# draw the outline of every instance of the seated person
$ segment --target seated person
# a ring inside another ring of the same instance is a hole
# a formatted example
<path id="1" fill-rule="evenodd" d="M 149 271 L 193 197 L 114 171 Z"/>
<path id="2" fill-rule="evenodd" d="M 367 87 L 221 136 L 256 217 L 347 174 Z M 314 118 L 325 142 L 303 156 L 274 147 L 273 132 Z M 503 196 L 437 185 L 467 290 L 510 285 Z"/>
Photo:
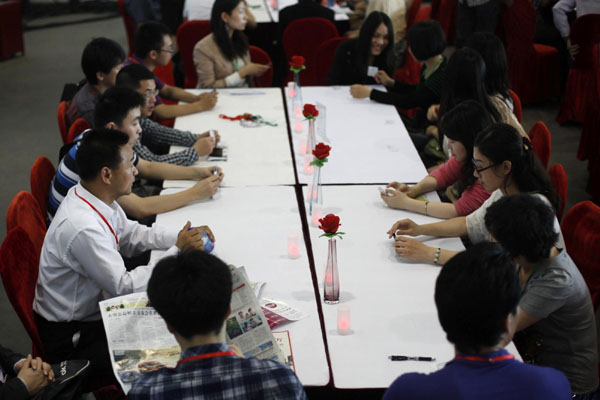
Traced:
<path id="1" fill-rule="evenodd" d="M 216 132 L 214 138 L 210 137 L 209 131 L 196 135 L 188 131 L 183 131 L 168 127 L 152 121 L 150 117 L 155 109 L 157 98 L 157 92 L 152 72 L 140 65 L 133 64 L 124 67 L 117 76 L 116 85 L 121 88 L 120 92 L 115 92 L 112 97 L 117 101 L 121 92 L 126 89 L 135 90 L 144 97 L 145 101 L 141 109 L 141 115 L 139 119 L 139 123 L 142 130 L 141 134 L 143 139 L 154 145 L 173 145 L 189 147 L 185 150 L 170 154 L 156 154 L 146 146 L 142 144 L 142 140 L 137 140 L 134 145 L 134 151 L 142 158 L 149 161 L 155 161 L 187 166 L 197 161 L 199 157 L 209 155 L 213 150 L 219 138 Z"/>
<path id="2" fill-rule="evenodd" d="M 392 208 L 403 209 L 440 218 L 451 218 L 459 216 L 465 216 L 478 209 L 490 195 L 483 187 L 478 179 L 474 177 L 473 154 L 473 145 L 478 133 L 492 125 L 490 116 L 482 105 L 472 100 L 468 100 L 458 104 L 443 117 L 440 123 L 440 128 L 447 138 L 453 156 L 444 164 L 432 172 L 418 183 L 412 186 L 396 182 L 391 182 L 386 190 L 387 195 L 381 195 L 383 201 Z M 458 197 L 453 203 L 421 201 L 415 198 L 432 191 L 451 187 L 455 185 Z"/>
<path id="3" fill-rule="evenodd" d="M 54 381 L 54 374 L 49 364 L 45 363 L 38 357 L 34 359 L 30 354 L 26 357 L 0 345 L 0 378 L 0 399 L 21 400 L 30 399 L 51 382 Z"/>
<path id="4" fill-rule="evenodd" d="M 480 132 L 475 141 L 473 153 L 473 165 L 474 173 L 485 190 L 491 193 L 490 197 L 475 211 L 467 216 L 461 216 L 438 222 L 420 225 L 409 219 L 397 221 L 388 232 L 390 238 L 395 235 L 394 247 L 397 255 L 414 261 L 427 262 L 443 265 L 458 252 L 454 251 L 431 247 L 415 239 L 403 235 L 415 236 L 424 235 L 447 237 L 456 237 L 467 236 L 472 244 L 486 240 L 490 241 L 494 238 L 486 228 L 484 220 L 488 207 L 503 196 L 510 194 L 525 193 L 542 199 L 556 209 L 559 200 L 548 174 L 533 151 L 529 142 L 524 140 L 512 125 L 497 123 Z M 564 240 L 560 234 L 557 245 L 564 249 Z M 560 232 L 560 226 L 555 217 L 556 232 Z"/>
<path id="5" fill-rule="evenodd" d="M 116 77 L 126 57 L 125 53 L 121 46 L 112 40 L 105 38 L 96 38 L 87 44 L 83 52 L 81 60 L 81 66 L 87 81 L 77 92 L 70 102 L 66 113 L 68 126 L 72 124 L 77 118 L 84 118 L 91 127 L 93 124 L 93 114 L 95 106 L 101 94 L 107 89 L 115 85 Z"/>
<path id="6" fill-rule="evenodd" d="M 497 244 L 483 242 L 458 254 L 443 267 L 436 281 L 434 296 L 440 323 L 446 334 L 448 341 L 454 345 L 456 357 L 441 369 L 430 374 L 406 373 L 395 380 L 385 394 L 382 400 L 407 399 L 477 400 L 481 399 L 542 400 L 564 400 L 572 398 L 568 383 L 563 374 L 553 368 L 533 366 L 517 360 L 503 348 L 512 339 L 520 292 L 516 272 L 510 256 Z"/>
<path id="7" fill-rule="evenodd" d="M 494 238 L 514 259 L 519 266 L 520 300 L 515 322 L 516 330 L 515 342 L 524 360 L 531 363 L 555 368 L 564 373 L 569 381 L 574 399 L 588 399 L 598 392 L 598 356 L 596 320 L 589 290 L 579 270 L 565 249 L 555 247 L 559 235 L 554 226 L 555 217 L 552 208 L 537 197 L 524 194 L 503 197 L 489 207 L 485 217 L 485 225 Z"/>
<path id="8" fill-rule="evenodd" d="M 226 344 L 225 321 L 231 314 L 232 280 L 229 267 L 217 257 L 200 251 L 183 251 L 177 256 L 164 258 L 157 264 L 148 283 L 147 290 L 149 301 L 166 323 L 168 329 L 174 336 L 182 350 L 180 361 L 175 368 L 164 368 L 145 374 L 134 383 L 127 397 L 132 400 L 188 398 L 225 399 L 307 399 L 302 385 L 292 370 L 284 365 L 272 360 L 260 360 L 254 357 L 244 358 Z"/>
<path id="9" fill-rule="evenodd" d="M 393 27 L 393 32 L 395 41 L 390 42 L 394 45 L 405 38 L 406 34 L 407 21 L 406 20 L 407 9 L 413 1 L 397 0 L 369 0 L 366 12 L 367 16 L 375 11 L 382 12 L 390 17 Z"/>
<path id="10" fill-rule="evenodd" d="M 211 16 L 211 27 L 212 33 L 206 36 L 195 45 L 193 52 L 193 59 L 198 77 L 198 88 L 246 87 L 252 86 L 251 77 L 259 76 L 265 73 L 271 66 L 251 62 L 247 38 L 243 32 L 248 22 L 246 1 L 241 0 L 216 0 L 213 5 Z"/>
<path id="11" fill-rule="evenodd" d="M 202 230 L 214 241 L 214 237 L 207 226 L 191 229 L 191 222 L 187 223 L 180 232 L 155 225 L 150 228 L 127 219 L 116 199 L 129 194 L 137 172 L 133 164 L 134 155 L 128 134 L 113 130 L 95 129 L 86 133 L 77 150 L 76 164 L 81 181 L 68 192 L 48 229 L 40 257 L 39 273 L 33 306 L 36 322 L 43 346 L 51 362 L 58 362 L 65 359 L 90 359 L 92 375 L 103 381 L 113 382 L 114 378 L 98 302 L 113 297 L 145 290 L 153 268 L 153 263 L 127 271 L 122 257 L 153 249 L 167 249 L 165 256 L 173 255 L 188 247 L 203 249 Z"/>
<path id="12" fill-rule="evenodd" d="M 206 168 L 177 166 L 165 163 L 147 161 L 140 158 L 134 153 L 134 163 L 141 177 L 152 179 L 196 179 L 201 180 L 190 188 L 173 194 L 158 196 L 140 197 L 135 194 L 129 194 L 118 198 L 118 202 L 128 216 L 139 220 L 172 210 L 183 206 L 193 201 L 207 198 L 215 194 L 223 176 L 217 167 L 217 175 L 212 174 L 215 167 Z M 144 101 L 141 95 L 128 89 L 111 88 L 102 97 L 96 108 L 94 125 L 98 128 L 106 128 L 126 133 L 129 138 L 129 144 L 133 145 L 138 139 L 141 129 L 139 125 L 140 106 Z M 82 139 L 88 130 L 75 139 L 75 143 L 65 155 L 59 164 L 56 175 L 51 184 L 48 206 L 48 216 L 51 221 L 69 190 L 79 182 L 80 178 L 78 167 L 76 160 Z"/>
<path id="13" fill-rule="evenodd" d="M 368 76 L 368 68 L 373 67 L 392 75 L 394 71 L 392 46 L 394 38 L 390 19 L 386 14 L 379 12 L 372 12 L 367 18 L 361 28 L 358 38 L 347 40 L 339 44 L 327 78 L 327 85 L 377 84 L 374 77 Z"/>
<path id="14" fill-rule="evenodd" d="M 156 22 L 147 22 L 137 28 L 134 39 L 134 55 L 125 62 L 124 66 L 136 63 L 144 66 L 152 72 L 157 66 L 164 66 L 168 64 L 175 52 L 172 38 L 168 28 L 164 25 Z M 157 104 L 154 110 L 154 116 L 160 119 L 170 119 L 212 109 L 217 103 L 217 93 L 205 93 L 198 95 L 192 94 L 178 87 L 168 85 L 154 75 L 155 84 L 160 96 L 173 100 L 188 103 L 172 105 L 164 104 L 161 97 L 157 97 Z"/>
<path id="15" fill-rule="evenodd" d="M 299 19 L 315 17 L 322 18 L 334 22 L 334 11 L 322 5 L 320 0 L 298 0 L 298 2 L 284 8 L 279 11 L 278 18 L 279 39 L 283 37 L 283 33 L 288 25 L 292 22 Z"/>

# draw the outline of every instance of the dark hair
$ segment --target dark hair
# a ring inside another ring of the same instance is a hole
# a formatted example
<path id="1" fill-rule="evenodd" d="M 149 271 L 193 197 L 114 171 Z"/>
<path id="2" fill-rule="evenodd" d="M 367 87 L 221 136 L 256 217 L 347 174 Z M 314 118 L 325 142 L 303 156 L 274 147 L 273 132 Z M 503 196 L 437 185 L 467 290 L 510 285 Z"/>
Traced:
<path id="1" fill-rule="evenodd" d="M 548 204 L 538 197 L 527 194 L 505 195 L 487 208 L 485 218 L 485 226 L 491 234 L 512 257 L 524 256 L 530 262 L 534 263 L 548 257 L 552 248 L 557 242 L 559 235 L 554 229 L 555 216 L 554 212 Z"/>
<path id="2" fill-rule="evenodd" d="M 519 133 L 513 126 L 502 123 L 496 123 L 479 133 L 475 141 L 474 147 L 476 147 L 481 154 L 490 160 L 492 164 L 498 165 L 505 161 L 511 161 L 511 167 L 510 175 L 520 192 L 525 193 L 541 193 L 549 200 L 555 210 L 556 209 L 558 198 L 547 172 L 531 148 L 531 146 L 525 146 Z"/>
<path id="3" fill-rule="evenodd" d="M 121 131 L 102 128 L 96 128 L 87 132 L 80 141 L 76 156 L 76 164 L 79 176 L 82 181 L 91 180 L 97 177 L 102 168 L 107 167 L 111 169 L 118 169 L 122 159 L 120 152 L 121 147 L 127 144 L 129 140 L 129 136 Z"/>
<path id="4" fill-rule="evenodd" d="M 413 55 L 419 61 L 424 61 L 434 56 L 442 54 L 446 47 L 446 39 L 443 31 L 439 23 L 434 20 L 427 20 L 416 23 L 408 30 L 407 37 L 407 41 Z"/>
<path id="5" fill-rule="evenodd" d="M 492 121 L 486 109 L 479 103 L 473 100 L 468 100 L 461 102 L 446 113 L 440 120 L 440 132 L 452 140 L 460 142 L 465 148 L 467 156 L 461 168 L 461 173 L 460 178 L 457 183 L 457 189 L 460 195 L 470 186 L 474 184 L 475 180 L 472 160 L 473 156 L 473 146 L 478 133 L 484 129 L 492 125 Z"/>
<path id="6" fill-rule="evenodd" d="M 381 54 L 374 58 L 373 65 L 381 66 L 388 74 L 393 74 L 394 70 L 393 59 L 394 33 L 393 27 L 390 19 L 385 13 L 377 11 L 372 11 L 368 16 L 361 27 L 357 42 L 355 62 L 360 71 L 366 75 L 368 67 L 368 61 L 371 54 L 370 49 L 373 37 L 379 26 L 383 23 L 386 27 L 388 31 L 388 44 Z"/>
<path id="7" fill-rule="evenodd" d="M 495 34 L 488 32 L 478 32 L 471 36 L 467 43 L 467 46 L 476 50 L 482 57 L 486 65 L 485 84 L 488 95 L 494 95 L 498 94 L 506 100 L 512 100 L 509 92 L 508 75 L 508 68 L 506 54 L 504 46 L 501 40 Z"/>
<path id="8" fill-rule="evenodd" d="M 119 64 L 123 63 L 126 57 L 124 50 L 118 43 L 110 39 L 101 37 L 94 39 L 87 44 L 83 51 L 81 61 L 81 67 L 88 82 L 93 85 L 98 84 L 97 72 L 102 72 L 106 74 L 110 73 L 113 68 Z"/>
<path id="9" fill-rule="evenodd" d="M 125 87 L 133 90 L 137 90 L 140 86 L 140 82 L 143 80 L 154 80 L 155 78 L 154 73 L 144 66 L 137 64 L 131 64 L 121 69 L 118 74 L 116 80 L 116 87 Z"/>
<path id="10" fill-rule="evenodd" d="M 105 127 L 106 124 L 112 122 L 121 127 L 124 120 L 132 109 L 144 106 L 145 100 L 142 95 L 131 89 L 123 87 L 114 87 L 106 90 L 101 96 L 94 110 L 94 126 L 97 128 Z"/>
<path id="11" fill-rule="evenodd" d="M 234 30 L 230 39 L 227 29 L 226 24 L 220 15 L 224 12 L 231 15 L 232 11 L 244 0 L 216 0 L 213 5 L 211 15 L 211 19 L 210 23 L 212 32 L 216 43 L 226 59 L 231 61 L 238 57 L 243 57 L 247 53 L 249 48 L 246 36 L 243 31 Z"/>
<path id="12" fill-rule="evenodd" d="M 165 24 L 154 22 L 145 22 L 137 28 L 134 37 L 134 54 L 138 57 L 143 59 L 153 50 L 160 51 L 164 43 L 164 36 L 172 34 L 169 29 Z"/>
<path id="13" fill-rule="evenodd" d="M 495 346 L 500 342 L 505 331 L 505 320 L 509 314 L 515 314 L 520 295 L 520 289 L 516 270 L 511 258 L 498 244 L 483 241 L 456 255 L 445 264 L 437 278 L 434 295 L 440 323 L 447 335 L 447 339 L 455 345 L 460 353 L 481 353 L 482 348 Z"/>
<path id="14" fill-rule="evenodd" d="M 232 291 L 232 279 L 230 271 L 227 265 L 217 257 L 199 250 L 182 251 L 179 255 L 165 258 L 158 262 L 153 271 L 147 287 L 148 298 L 155 309 L 176 332 L 186 339 L 199 334 L 218 333 L 222 327 L 230 306 Z"/>

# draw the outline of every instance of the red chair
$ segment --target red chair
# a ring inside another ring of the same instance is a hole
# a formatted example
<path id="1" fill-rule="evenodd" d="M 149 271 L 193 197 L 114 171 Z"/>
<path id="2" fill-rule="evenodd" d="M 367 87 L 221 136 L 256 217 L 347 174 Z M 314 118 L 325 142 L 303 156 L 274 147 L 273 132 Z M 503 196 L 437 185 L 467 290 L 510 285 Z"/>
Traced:
<path id="1" fill-rule="evenodd" d="M 134 43 L 134 38 L 136 27 L 134 20 L 127 14 L 124 3 L 124 0 L 118 0 L 118 4 L 125 28 L 128 43 L 129 47 L 129 56 L 133 55 Z"/>
<path id="2" fill-rule="evenodd" d="M 59 129 L 63 143 L 67 144 L 67 138 L 68 130 L 66 116 L 66 112 L 69 104 L 65 101 L 61 101 L 59 104 L 57 114 L 58 123 Z"/>
<path id="3" fill-rule="evenodd" d="M 427 4 L 428 5 L 423 5 L 418 11 L 415 17 L 414 23 L 413 24 L 421 21 L 428 20 L 432 19 L 432 9 L 431 5 Z"/>
<path id="4" fill-rule="evenodd" d="M 560 164 L 554 164 L 549 168 L 549 173 L 553 186 L 557 193 L 559 197 L 560 203 L 556 211 L 556 215 L 559 222 L 561 222 L 564 211 L 566 203 L 568 190 L 568 181 L 566 173 L 564 167 Z"/>
<path id="5" fill-rule="evenodd" d="M 75 120 L 71 126 L 68 131 L 67 138 L 67 143 L 70 143 L 74 141 L 74 139 L 87 129 L 90 129 L 91 127 L 87 121 L 83 118 L 77 118 L 79 119 Z"/>
<path id="6" fill-rule="evenodd" d="M 206 36 L 211 33 L 210 20 L 191 20 L 185 22 L 179 26 L 176 35 L 179 51 L 184 66 L 185 74 L 185 79 L 184 88 L 196 88 L 198 79 L 193 61 L 193 50 L 196 43 Z"/>
<path id="7" fill-rule="evenodd" d="M 575 57 L 573 65 L 569 72 L 564 94 L 556 120 L 561 124 L 568 121 L 583 122 L 585 115 L 585 107 L 591 103 L 598 103 L 600 99 L 600 68 L 598 64 L 598 44 L 600 40 L 600 14 L 589 14 L 577 18 L 571 26 L 570 31 L 571 43 L 579 45 L 579 52 Z"/>
<path id="8" fill-rule="evenodd" d="M 519 97 L 513 90 L 509 89 L 509 93 L 512 99 L 513 103 L 513 112 L 520 124 L 522 120 L 522 105 Z"/>
<path id="9" fill-rule="evenodd" d="M 271 87 L 273 78 L 273 71 L 272 61 L 269 55 L 265 51 L 258 47 L 250 45 L 249 48 L 250 58 L 252 62 L 262 64 L 271 64 L 271 67 L 263 75 L 254 78 L 254 83 L 256 87 Z"/>
<path id="10" fill-rule="evenodd" d="M 46 359 L 35 321 L 32 307 L 34 299 L 39 267 L 39 253 L 36 252 L 28 234 L 22 228 L 17 226 L 10 230 L 0 248 L 0 274 L 7 296 L 20 320 L 32 341 L 32 355 L 35 357 L 39 356 Z"/>
<path id="11" fill-rule="evenodd" d="M 418 15 L 421 8 L 421 5 L 422 1 L 420 0 L 413 0 L 406 14 L 406 30 L 408 31 L 416 21 L 417 15 Z"/>
<path id="12" fill-rule="evenodd" d="M 44 218 L 47 214 L 49 193 L 50 189 L 50 185 L 56 173 L 56 170 L 51 161 L 47 157 L 41 156 L 36 159 L 33 165 L 30 174 L 30 187 L 31 193 L 36 200 Z"/>
<path id="13" fill-rule="evenodd" d="M 562 224 L 561 228 L 565 241 L 567 251 L 580 271 L 590 291 L 595 310 L 600 304 L 600 259 L 597 252 L 600 247 L 600 207 L 589 201 L 585 201 L 577 204 L 568 211 Z"/>
<path id="14" fill-rule="evenodd" d="M 456 0 L 439 0 L 432 3 L 432 10 L 431 17 L 439 22 L 445 34 L 448 44 L 453 44 L 456 37 L 456 25 L 458 1 Z"/>
<path id="15" fill-rule="evenodd" d="M 21 1 L 8 1 L 4 2 L 0 2 L 0 61 L 4 60 L 17 53 L 25 55 L 23 33 Z"/>
<path id="16" fill-rule="evenodd" d="M 551 152 L 551 136 L 550 132 L 546 126 L 543 121 L 537 121 L 531 128 L 528 134 L 532 144 L 533 150 L 540 160 L 543 165 L 547 170 Z"/>
<path id="17" fill-rule="evenodd" d="M 523 104 L 527 104 L 549 99 L 559 95 L 559 56 L 556 48 L 534 43 L 536 23 L 536 16 L 534 7 L 530 0 L 514 0 L 510 7 L 504 7 L 502 14 L 502 20 L 505 31 L 506 50 L 509 72 L 509 80 L 514 91 L 518 93 Z"/>
<path id="18" fill-rule="evenodd" d="M 300 81 L 301 85 L 308 86 L 317 85 L 317 76 L 316 67 L 317 63 L 315 50 L 326 40 L 338 36 L 338 31 L 334 24 L 329 20 L 322 18 L 302 18 L 291 22 L 286 28 L 283 33 L 282 42 L 287 61 L 294 55 L 303 56 L 306 60 L 306 69 L 300 73 Z M 288 81 L 291 80 L 291 71 L 288 75 Z"/>
<path id="19" fill-rule="evenodd" d="M 21 227 L 29 236 L 36 252 L 35 254 L 39 256 L 41 252 L 42 247 L 46 231 L 46 223 L 37 201 L 33 195 L 25 191 L 20 191 L 13 199 L 9 205 L 6 216 L 6 230 L 7 232 L 17 226 Z"/>
<path id="20" fill-rule="evenodd" d="M 342 42 L 350 38 L 345 37 L 334 37 L 323 42 L 318 48 L 316 56 L 317 63 L 316 68 L 316 75 L 317 85 L 326 85 L 328 74 L 336 54 L 339 45 Z M 421 0 L 414 0 L 419 1 Z"/>

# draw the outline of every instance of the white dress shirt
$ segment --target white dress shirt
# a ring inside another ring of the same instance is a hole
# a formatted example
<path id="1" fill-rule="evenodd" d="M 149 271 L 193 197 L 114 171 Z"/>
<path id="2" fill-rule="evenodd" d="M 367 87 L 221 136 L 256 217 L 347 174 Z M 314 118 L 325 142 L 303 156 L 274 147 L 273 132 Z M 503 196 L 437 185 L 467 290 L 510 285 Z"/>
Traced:
<path id="1" fill-rule="evenodd" d="M 583 15 L 590 14 L 600 14 L 600 1 L 596 0 L 560 0 L 552 7 L 554 23 L 563 38 L 569 37 L 570 31 L 570 27 L 567 16 L 567 14 L 575 9 L 577 18 Z"/>
<path id="2" fill-rule="evenodd" d="M 109 206 L 89 192 L 79 183 L 70 189 L 58 210 L 46 234 L 40 258 L 40 266 L 33 307 L 34 311 L 47 320 L 56 322 L 71 321 L 87 321 L 100 320 L 99 301 L 113 297 L 145 290 L 154 265 L 140 266 L 131 271 L 126 270 L 121 254 L 129 256 L 151 249 L 169 249 L 164 256 L 176 255 L 179 251 L 175 245 L 178 232 L 154 225 L 150 228 L 128 219 L 120 206 L 115 202 Z M 90 203 L 97 211 L 75 194 L 76 193 Z M 118 243 L 112 232 L 111 227 L 118 238 Z"/>

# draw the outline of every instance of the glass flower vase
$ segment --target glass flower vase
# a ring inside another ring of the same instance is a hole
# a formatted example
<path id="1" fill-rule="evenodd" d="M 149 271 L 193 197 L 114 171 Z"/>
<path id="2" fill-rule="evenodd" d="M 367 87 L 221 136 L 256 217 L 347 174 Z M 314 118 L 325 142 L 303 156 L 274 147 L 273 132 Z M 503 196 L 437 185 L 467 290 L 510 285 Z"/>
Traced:
<path id="1" fill-rule="evenodd" d="M 315 124 L 315 120 L 311 118 L 311 119 L 308 120 L 309 124 L 306 146 L 305 154 L 312 154 L 312 152 L 316 144 Z"/>
<path id="2" fill-rule="evenodd" d="M 302 96 L 300 82 L 300 72 L 294 72 L 296 71 L 293 72 L 294 88 L 295 98 L 293 99 L 301 103 L 302 105 Z"/>
<path id="3" fill-rule="evenodd" d="M 322 205 L 323 203 L 322 195 L 321 174 L 321 168 L 315 166 L 313 172 L 313 178 L 312 185 L 309 189 L 311 190 L 310 197 L 309 212 L 312 217 L 313 205 L 316 204 Z"/>
<path id="4" fill-rule="evenodd" d="M 339 303 L 340 288 L 339 281 L 337 261 L 336 240 L 334 239 L 329 239 L 328 244 L 328 254 L 324 285 L 324 302 L 327 304 L 335 304 Z"/>

